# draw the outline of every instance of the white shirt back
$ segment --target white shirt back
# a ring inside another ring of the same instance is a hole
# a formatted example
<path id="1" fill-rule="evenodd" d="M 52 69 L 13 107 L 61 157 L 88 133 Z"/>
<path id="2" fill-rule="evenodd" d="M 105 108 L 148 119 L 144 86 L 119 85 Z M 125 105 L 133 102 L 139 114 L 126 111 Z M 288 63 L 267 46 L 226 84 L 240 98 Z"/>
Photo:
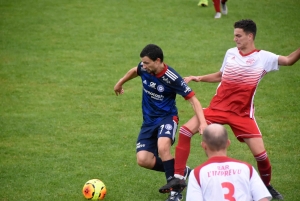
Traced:
<path id="1" fill-rule="evenodd" d="M 271 196 L 269 192 L 256 171 L 251 165 L 245 162 L 240 161 L 227 157 L 221 156 L 219 157 L 213 157 L 201 165 L 197 167 L 190 173 L 187 190 L 187 201 L 253 201 L 257 201 L 261 199 L 267 197 L 271 201 Z"/>

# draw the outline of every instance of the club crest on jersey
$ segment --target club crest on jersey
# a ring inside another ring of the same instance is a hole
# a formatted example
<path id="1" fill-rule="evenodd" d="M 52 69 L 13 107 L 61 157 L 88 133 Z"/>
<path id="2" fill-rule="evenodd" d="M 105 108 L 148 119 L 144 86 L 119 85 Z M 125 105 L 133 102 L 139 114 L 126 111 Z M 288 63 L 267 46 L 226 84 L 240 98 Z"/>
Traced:
<path id="1" fill-rule="evenodd" d="M 250 58 L 246 61 L 247 65 L 251 65 L 256 61 L 252 58 Z"/>
<path id="2" fill-rule="evenodd" d="M 157 89 L 159 92 L 163 92 L 164 91 L 164 87 L 161 85 L 159 85 L 158 84 Z"/>
<path id="3" fill-rule="evenodd" d="M 166 130 L 172 130 L 172 128 L 173 128 L 171 124 L 166 124 L 165 126 Z"/>

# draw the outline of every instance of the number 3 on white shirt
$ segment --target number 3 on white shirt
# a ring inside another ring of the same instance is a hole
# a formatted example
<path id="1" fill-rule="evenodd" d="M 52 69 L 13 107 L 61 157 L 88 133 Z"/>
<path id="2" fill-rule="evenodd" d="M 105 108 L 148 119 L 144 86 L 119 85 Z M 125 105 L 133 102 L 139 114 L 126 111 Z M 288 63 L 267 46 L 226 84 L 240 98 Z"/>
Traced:
<path id="1" fill-rule="evenodd" d="M 222 185 L 222 188 L 224 188 L 228 189 L 228 193 L 224 194 L 224 198 L 229 201 L 235 201 L 237 200 L 233 197 L 235 189 L 234 190 L 234 185 L 232 183 L 228 182 L 224 182 L 220 185 Z"/>

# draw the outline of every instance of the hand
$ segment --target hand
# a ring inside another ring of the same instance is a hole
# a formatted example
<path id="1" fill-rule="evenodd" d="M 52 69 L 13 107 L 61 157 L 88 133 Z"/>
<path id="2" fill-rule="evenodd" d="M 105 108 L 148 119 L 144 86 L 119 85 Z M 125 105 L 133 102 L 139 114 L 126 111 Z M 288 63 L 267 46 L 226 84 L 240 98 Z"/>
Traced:
<path id="1" fill-rule="evenodd" d="M 123 94 L 124 92 L 124 88 L 123 90 L 122 85 L 120 85 L 117 83 L 114 87 L 115 94 L 118 96 L 119 95 Z"/>
<path id="2" fill-rule="evenodd" d="M 189 83 L 192 79 L 193 81 L 193 76 L 188 76 L 190 77 L 185 77 L 183 78 L 186 83 Z"/>
<path id="3" fill-rule="evenodd" d="M 201 78 L 201 76 L 190 76 L 188 77 L 184 77 L 184 81 L 187 83 L 189 83 L 191 81 L 200 82 Z"/>
<path id="4" fill-rule="evenodd" d="M 207 123 L 205 122 L 201 124 L 200 125 L 198 129 L 198 130 L 200 134 L 201 135 L 202 135 L 204 130 L 207 126 Z"/>

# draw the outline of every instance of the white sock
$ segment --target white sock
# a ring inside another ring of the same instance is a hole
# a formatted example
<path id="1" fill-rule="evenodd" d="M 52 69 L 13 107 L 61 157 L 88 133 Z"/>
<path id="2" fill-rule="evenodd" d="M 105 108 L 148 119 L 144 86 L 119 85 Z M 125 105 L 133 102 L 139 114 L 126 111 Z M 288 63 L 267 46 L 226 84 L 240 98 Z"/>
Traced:
<path id="1" fill-rule="evenodd" d="M 179 193 L 175 191 L 171 191 L 170 194 L 172 196 L 174 196 Z"/>
<path id="2" fill-rule="evenodd" d="M 175 178 L 184 179 L 184 176 L 178 174 L 174 174 L 174 176 Z"/>

